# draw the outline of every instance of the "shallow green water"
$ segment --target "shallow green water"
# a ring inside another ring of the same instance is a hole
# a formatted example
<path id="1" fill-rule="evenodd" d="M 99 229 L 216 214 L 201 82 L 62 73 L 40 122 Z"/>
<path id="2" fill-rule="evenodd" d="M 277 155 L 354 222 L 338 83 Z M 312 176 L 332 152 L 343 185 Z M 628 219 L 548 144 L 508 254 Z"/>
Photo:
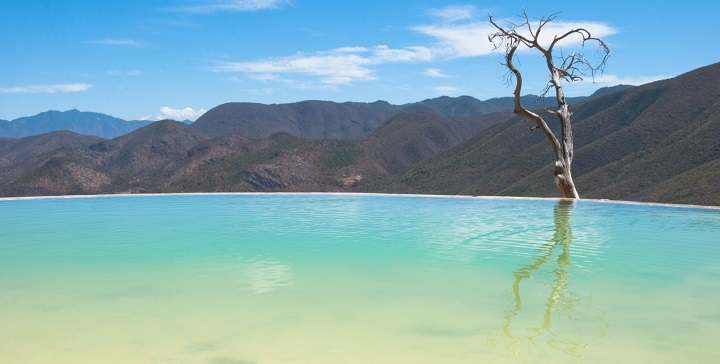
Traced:
<path id="1" fill-rule="evenodd" d="M 712 362 L 719 359 L 716 342 L 720 330 L 720 210 L 580 201 L 572 205 L 546 200 L 302 194 L 296 195 L 238 195 L 118 196 L 114 197 L 0 200 L 0 358 L 9 363 L 412 363 Z"/>

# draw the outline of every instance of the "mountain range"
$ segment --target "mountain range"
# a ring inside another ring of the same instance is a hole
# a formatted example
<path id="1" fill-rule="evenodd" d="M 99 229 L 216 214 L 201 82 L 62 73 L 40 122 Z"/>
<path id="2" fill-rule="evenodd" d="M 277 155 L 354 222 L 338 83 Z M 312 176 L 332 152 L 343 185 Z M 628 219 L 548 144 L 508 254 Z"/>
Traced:
<path id="1" fill-rule="evenodd" d="M 86 135 L 93 135 L 105 138 L 112 138 L 126 134 L 143 126 L 149 125 L 153 121 L 142 121 L 138 120 L 128 121 L 100 113 L 71 110 L 63 112 L 52 110 L 28 117 L 24 117 L 8 121 L 0 120 L 0 137 L 9 138 L 18 138 L 56 131 L 67 130 Z"/>
<path id="2" fill-rule="evenodd" d="M 355 138 L 364 137 L 393 114 L 401 111 L 420 110 L 431 111 L 450 116 L 477 116 L 490 113 L 512 111 L 514 101 L 510 96 L 482 101 L 466 96 L 456 98 L 442 97 L 404 105 L 393 105 L 383 101 L 368 103 L 351 102 L 339 103 L 324 101 L 305 101 L 287 104 L 229 103 L 217 106 L 199 118 L 195 125 L 213 135 L 223 135 L 229 133 L 238 133 L 251 138 L 260 138 L 267 137 L 277 132 L 286 132 L 300 137 L 312 139 L 333 138 Z M 63 112 L 52 110 L 32 116 L 23 117 L 10 121 L 0 120 L 0 138 L 19 138 L 51 132 L 65 130 L 84 135 L 92 135 L 108 139 L 124 135 L 153 122 L 148 120 L 125 120 L 101 113 L 70 110 Z M 543 100 L 538 96 L 528 95 L 523 97 L 523 102 L 529 105 L 542 106 Z M 570 102 L 580 102 L 588 97 L 569 98 Z M 596 92 L 592 97 L 603 92 L 612 88 L 605 88 Z M 188 119 L 182 123 L 192 124 Z M 618 87 L 632 87 L 623 85 Z"/>
<path id="3" fill-rule="evenodd" d="M 191 125 L 167 120 L 152 123 L 112 138 L 67 131 L 58 131 L 19 138 L 0 138 L 0 196 L 159 192 L 306 191 L 374 192 L 532 196 L 559 196 L 552 180 L 553 153 L 540 131 L 532 131 L 530 122 L 513 114 L 511 97 L 481 101 L 467 96 L 430 99 L 407 105 L 394 105 L 381 101 L 370 103 L 340 103 L 313 101 L 274 105 L 231 103 L 213 108 Z M 720 62 L 670 79 L 638 86 L 601 89 L 589 97 L 570 99 L 575 139 L 574 177 L 581 197 L 709 205 L 720 205 L 720 94 Z M 543 113 L 544 101 L 536 96 L 524 96 L 524 102 Z M 546 118 L 555 124 L 552 114 Z"/>

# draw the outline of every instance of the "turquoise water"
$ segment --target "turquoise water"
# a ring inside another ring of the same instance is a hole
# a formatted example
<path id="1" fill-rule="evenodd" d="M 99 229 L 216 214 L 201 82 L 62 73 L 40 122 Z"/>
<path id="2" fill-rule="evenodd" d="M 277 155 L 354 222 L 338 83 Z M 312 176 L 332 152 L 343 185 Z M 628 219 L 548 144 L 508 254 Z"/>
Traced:
<path id="1" fill-rule="evenodd" d="M 667 206 L 580 201 L 573 204 L 550 200 L 357 195 L 298 194 L 265 195 L 218 194 L 0 200 L 0 358 L 7 363 L 196 363 L 222 364 L 275 363 L 500 363 L 717 362 L 716 339 L 720 334 L 720 210 Z"/>

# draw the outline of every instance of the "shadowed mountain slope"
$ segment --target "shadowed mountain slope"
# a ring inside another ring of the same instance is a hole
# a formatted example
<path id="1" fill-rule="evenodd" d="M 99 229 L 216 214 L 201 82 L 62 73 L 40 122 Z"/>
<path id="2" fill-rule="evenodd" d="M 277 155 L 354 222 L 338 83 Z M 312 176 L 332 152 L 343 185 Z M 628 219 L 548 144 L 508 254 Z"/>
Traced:
<path id="1" fill-rule="evenodd" d="M 678 185 L 688 182 L 689 175 L 706 182 L 716 173 L 714 161 L 720 157 L 720 64 L 713 64 L 674 78 L 612 93 L 589 100 L 574 107 L 573 123 L 575 140 L 575 155 L 573 172 L 581 197 L 674 202 L 659 191 L 680 191 L 684 188 L 693 191 L 682 201 L 700 201 L 707 204 L 720 204 L 714 197 L 720 187 L 699 184 Z M 540 132 L 530 132 L 531 122 L 517 117 L 489 129 L 472 139 L 447 152 L 423 161 L 396 182 L 392 189 L 420 192 L 461 193 L 484 195 L 556 196 L 558 192 L 552 181 L 553 156 L 549 145 Z M 552 115 L 545 115 L 553 125 L 557 124 Z"/>
<path id="2" fill-rule="evenodd" d="M 59 153 L 68 150 L 82 149 L 99 142 L 104 139 L 98 137 L 82 135 L 67 131 L 57 131 L 18 139 L 0 138 L 0 181 L 12 181 L 22 177 L 25 173 L 31 173 L 43 166 L 38 163 L 38 159 L 42 161 L 44 155 L 51 153 Z M 47 178 L 44 183 L 49 187 L 41 190 L 43 191 L 52 191 L 52 180 Z"/>
<path id="3" fill-rule="evenodd" d="M 403 173 L 410 166 L 439 153 L 447 150 L 476 135 L 486 128 L 510 118 L 513 114 L 505 113 L 495 113 L 483 116 L 469 117 L 450 117 L 427 111 L 418 111 L 414 112 L 404 112 L 396 114 L 378 128 L 364 140 L 364 147 L 376 161 L 383 165 L 388 173 L 393 174 Z"/>
<path id="4" fill-rule="evenodd" d="M 24 160 L 52 151 L 63 148 L 85 147 L 103 141 L 101 137 L 82 135 L 68 131 L 58 131 L 22 138 L 0 138 L 0 166 L 4 163 L 12 163 Z"/>

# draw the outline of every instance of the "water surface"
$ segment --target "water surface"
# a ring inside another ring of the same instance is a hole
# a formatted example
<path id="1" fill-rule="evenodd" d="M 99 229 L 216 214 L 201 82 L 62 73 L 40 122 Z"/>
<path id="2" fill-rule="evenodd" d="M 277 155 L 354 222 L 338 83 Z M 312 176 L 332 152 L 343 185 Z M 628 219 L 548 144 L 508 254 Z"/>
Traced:
<path id="1" fill-rule="evenodd" d="M 720 333 L 720 210 L 709 209 L 580 201 L 573 204 L 550 200 L 306 194 L 259 195 L 220 194 L 0 200 L 0 358 L 11 363 L 201 363 L 218 364 L 261 363 L 352 363 L 669 362 L 712 362 L 719 358 L 714 344 Z"/>

